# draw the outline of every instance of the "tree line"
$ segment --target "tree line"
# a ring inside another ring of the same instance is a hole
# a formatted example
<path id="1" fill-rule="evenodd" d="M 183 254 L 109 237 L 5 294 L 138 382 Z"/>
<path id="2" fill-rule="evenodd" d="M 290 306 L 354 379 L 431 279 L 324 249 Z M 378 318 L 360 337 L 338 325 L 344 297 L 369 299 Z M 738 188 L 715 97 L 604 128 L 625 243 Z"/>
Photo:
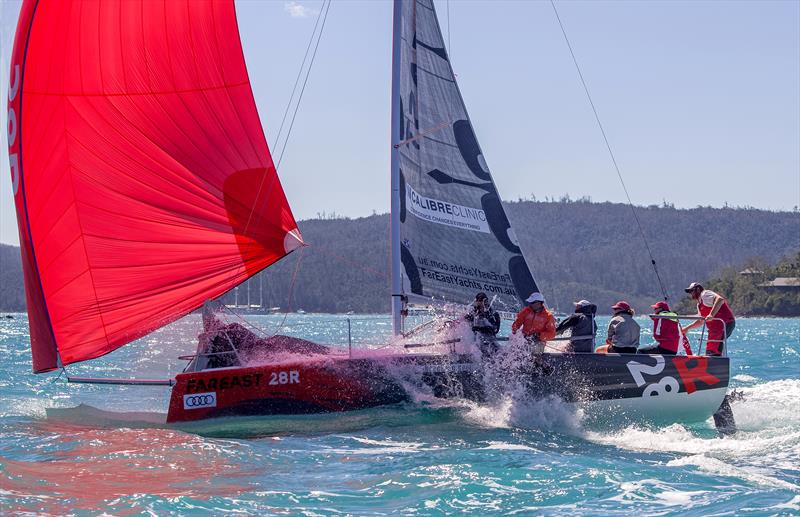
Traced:
<path id="1" fill-rule="evenodd" d="M 597 303 L 601 313 L 609 313 L 611 304 L 625 298 L 639 313 L 649 311 L 649 305 L 663 297 L 648 251 L 628 205 L 563 199 L 553 202 L 527 200 L 505 203 L 506 210 L 534 276 L 550 306 L 569 313 L 573 301 L 585 298 Z M 250 303 L 290 310 L 304 309 L 309 312 L 387 313 L 390 309 L 390 222 L 387 213 L 360 218 L 323 217 L 298 222 L 308 247 L 293 253 L 222 297 L 224 303 L 246 303 L 249 288 Z M 758 256 L 766 264 L 773 264 L 800 251 L 800 213 L 767 211 L 749 208 L 710 208 L 678 209 L 666 204 L 662 206 L 636 207 L 636 212 L 670 302 L 676 303 L 684 298 L 683 288 L 691 281 L 707 281 Z M 0 246 L 1 274 L 0 311 L 24 310 L 24 297 L 18 247 Z"/>

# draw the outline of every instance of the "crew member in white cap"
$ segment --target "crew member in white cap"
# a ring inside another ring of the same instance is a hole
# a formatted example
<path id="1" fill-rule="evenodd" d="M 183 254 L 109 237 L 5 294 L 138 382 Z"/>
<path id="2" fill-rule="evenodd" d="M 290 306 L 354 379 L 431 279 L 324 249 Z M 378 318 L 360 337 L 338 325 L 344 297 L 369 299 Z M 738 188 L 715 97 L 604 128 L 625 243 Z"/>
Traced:
<path id="1" fill-rule="evenodd" d="M 686 334 L 690 329 L 701 325 L 705 322 L 708 332 L 706 351 L 707 355 L 719 356 L 723 354 L 724 345 L 736 326 L 734 315 L 726 299 L 715 292 L 704 288 L 700 283 L 693 282 L 684 290 L 697 304 L 698 316 L 704 318 L 697 320 L 682 328 L 682 332 Z"/>
<path id="2" fill-rule="evenodd" d="M 518 314 L 512 325 L 512 333 L 516 333 L 521 327 L 524 338 L 534 341 L 545 342 L 555 337 L 556 320 L 552 313 L 545 307 L 543 295 L 539 292 L 534 292 L 525 300 L 527 304 Z"/>
<path id="3" fill-rule="evenodd" d="M 597 309 L 596 305 L 584 299 L 574 303 L 575 308 L 574 313 L 559 323 L 556 329 L 557 334 L 571 328 L 570 342 L 568 351 L 578 353 L 591 353 L 595 351 L 594 341 L 597 329 L 597 325 L 595 321 L 595 316 Z"/>

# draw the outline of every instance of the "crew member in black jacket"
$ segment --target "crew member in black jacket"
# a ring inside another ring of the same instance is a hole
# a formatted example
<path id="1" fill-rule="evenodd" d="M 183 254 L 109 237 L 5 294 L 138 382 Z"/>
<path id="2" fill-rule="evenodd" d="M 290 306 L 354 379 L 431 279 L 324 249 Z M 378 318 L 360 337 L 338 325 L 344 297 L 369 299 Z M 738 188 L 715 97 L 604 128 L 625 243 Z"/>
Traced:
<path id="1" fill-rule="evenodd" d="M 575 309 L 574 313 L 559 323 L 556 328 L 557 335 L 565 330 L 571 328 L 572 330 L 568 352 L 583 353 L 590 353 L 594 352 L 595 344 L 594 339 L 596 334 L 597 328 L 595 317 L 597 306 L 586 300 L 581 300 L 575 303 Z"/>
<path id="2" fill-rule="evenodd" d="M 478 345 L 484 358 L 487 358 L 497 352 L 499 347 L 496 340 L 496 336 L 500 329 L 501 319 L 499 313 L 492 308 L 487 296 L 484 292 L 479 292 L 465 317 L 471 324 Z"/>

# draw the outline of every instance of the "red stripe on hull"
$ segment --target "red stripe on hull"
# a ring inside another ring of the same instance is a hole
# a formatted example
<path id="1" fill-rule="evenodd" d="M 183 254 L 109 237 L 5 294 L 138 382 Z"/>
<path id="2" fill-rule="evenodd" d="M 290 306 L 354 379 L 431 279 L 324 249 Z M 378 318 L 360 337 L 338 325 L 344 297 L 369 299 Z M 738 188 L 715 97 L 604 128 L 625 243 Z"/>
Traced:
<path id="1" fill-rule="evenodd" d="M 300 414 L 347 411 L 400 402 L 406 399 L 404 390 L 389 378 L 385 371 L 373 362 L 342 360 L 335 360 L 317 363 L 292 363 L 244 368 L 219 369 L 178 375 L 172 391 L 167 422 L 182 422 L 229 416 L 284 414 Z"/>

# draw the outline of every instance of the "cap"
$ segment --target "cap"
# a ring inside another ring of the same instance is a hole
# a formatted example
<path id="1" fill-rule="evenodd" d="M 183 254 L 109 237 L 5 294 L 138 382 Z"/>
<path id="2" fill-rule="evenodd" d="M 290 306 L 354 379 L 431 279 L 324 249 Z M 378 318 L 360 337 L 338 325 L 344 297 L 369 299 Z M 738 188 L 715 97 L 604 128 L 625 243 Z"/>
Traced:
<path id="1" fill-rule="evenodd" d="M 683 290 L 687 293 L 688 293 L 699 287 L 700 288 L 702 289 L 703 287 L 700 283 L 696 282 L 692 282 L 688 287 Z"/>
<path id="2" fill-rule="evenodd" d="M 488 297 L 485 293 L 481 292 L 480 292 L 476 294 L 475 299 L 475 300 L 479 300 L 488 299 Z"/>
<path id="3" fill-rule="evenodd" d="M 611 307 L 612 309 L 616 310 L 631 311 L 632 309 L 628 302 L 624 301 L 619 301 Z"/>
<path id="4" fill-rule="evenodd" d="M 534 292 L 525 300 L 528 303 L 538 302 L 537 301 L 544 303 L 545 300 L 543 296 L 540 292 Z"/>
<path id="5" fill-rule="evenodd" d="M 580 308 L 587 307 L 593 304 L 587 300 L 583 299 L 582 300 L 575 302 L 574 303 L 575 306 Z"/>
<path id="6" fill-rule="evenodd" d="M 650 306 L 652 309 L 659 310 L 657 309 L 668 311 L 671 309 L 666 301 L 660 301 Z"/>

